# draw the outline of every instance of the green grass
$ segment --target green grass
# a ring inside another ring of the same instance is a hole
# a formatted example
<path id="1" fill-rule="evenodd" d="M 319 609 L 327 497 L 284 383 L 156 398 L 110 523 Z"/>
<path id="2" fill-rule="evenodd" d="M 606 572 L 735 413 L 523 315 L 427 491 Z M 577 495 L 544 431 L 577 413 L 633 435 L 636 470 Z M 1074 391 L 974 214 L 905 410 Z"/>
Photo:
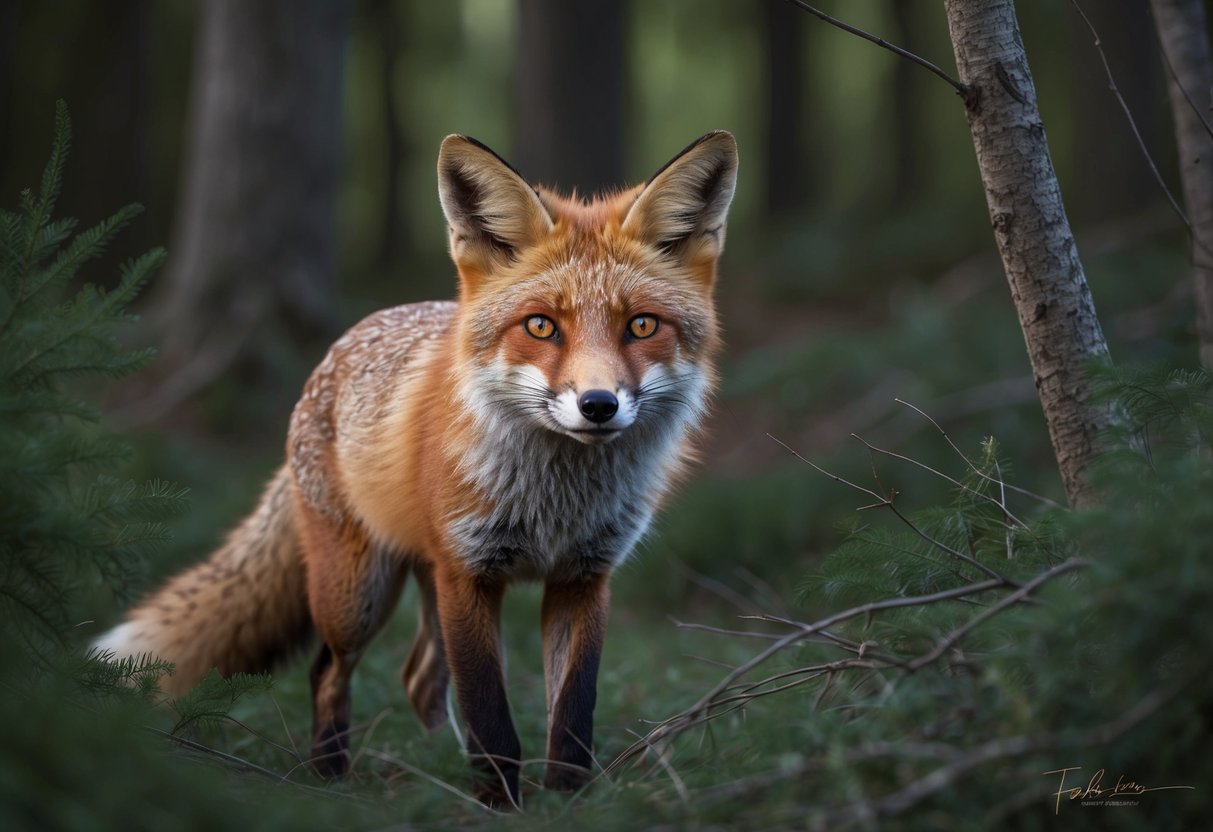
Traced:
<path id="1" fill-rule="evenodd" d="M 501 819 L 451 791 L 468 792 L 470 771 L 449 725 L 428 734 L 421 726 L 404 695 L 400 674 L 415 624 L 415 590 L 409 586 L 394 617 L 368 651 L 354 677 L 351 745 L 354 759 L 349 782 L 323 787 L 334 794 L 376 800 L 368 815 L 360 800 L 351 803 L 350 828 L 361 828 L 389 810 L 394 820 L 443 826 L 457 818 L 461 824 L 501 824 Z M 523 770 L 525 818 L 509 822 L 530 825 L 588 823 L 599 829 L 603 807 L 609 805 L 623 827 L 664 817 L 688 819 L 694 816 L 690 805 L 678 810 L 676 778 L 714 783 L 723 766 L 741 760 L 757 765 L 753 731 L 743 731 L 742 721 L 723 722 L 702 737 L 705 746 L 674 755 L 667 768 L 647 766 L 597 780 L 580 798 L 540 791 L 545 733 L 545 700 L 539 632 L 539 587 L 522 585 L 509 593 L 502 625 L 508 658 L 509 692 L 527 763 Z M 615 586 L 615 603 L 600 673 L 595 737 L 597 762 L 605 765 L 657 722 L 690 705 L 725 673 L 719 663 L 742 662 L 751 646 L 743 641 L 681 629 L 668 618 L 679 611 L 631 605 L 627 573 Z M 308 660 L 301 658 L 276 674 L 271 692 L 246 697 L 231 712 L 232 721 L 202 731 L 195 741 L 306 788 L 321 785 L 305 765 L 310 733 L 310 697 L 306 669 Z M 697 607 L 715 606 L 723 613 L 720 603 L 704 598 Z M 255 790 L 258 776 L 250 775 L 249 787 Z"/>

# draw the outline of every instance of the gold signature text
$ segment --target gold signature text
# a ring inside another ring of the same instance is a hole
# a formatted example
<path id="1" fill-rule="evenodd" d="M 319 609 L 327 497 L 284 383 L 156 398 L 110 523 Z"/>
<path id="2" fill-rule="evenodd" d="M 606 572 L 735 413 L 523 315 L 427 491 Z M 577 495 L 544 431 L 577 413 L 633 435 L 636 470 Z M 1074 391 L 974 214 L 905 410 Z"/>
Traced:
<path id="1" fill-rule="evenodd" d="M 1136 797 L 1148 792 L 1181 789 L 1195 789 L 1190 785 L 1176 785 L 1148 787 L 1122 774 L 1117 779 L 1114 785 L 1104 786 L 1106 770 L 1102 768 L 1096 771 L 1084 786 L 1066 788 L 1067 775 L 1071 772 L 1081 771 L 1081 767 L 1068 767 L 1044 772 L 1044 776 L 1059 775 L 1057 791 L 1050 796 L 1055 797 L 1055 814 L 1059 814 L 1061 802 L 1063 797 L 1070 801 L 1109 800 L 1125 797 Z"/>

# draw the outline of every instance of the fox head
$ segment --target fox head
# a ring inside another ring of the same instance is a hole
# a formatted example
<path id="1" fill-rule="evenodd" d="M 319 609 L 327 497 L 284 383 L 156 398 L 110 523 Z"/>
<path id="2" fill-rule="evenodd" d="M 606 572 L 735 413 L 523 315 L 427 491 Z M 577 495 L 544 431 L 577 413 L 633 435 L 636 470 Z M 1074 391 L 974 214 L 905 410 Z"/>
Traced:
<path id="1" fill-rule="evenodd" d="M 711 361 L 719 343 L 713 296 L 717 261 L 724 246 L 726 214 L 734 192 L 738 162 L 734 136 L 721 130 L 699 138 L 640 186 L 584 201 L 531 185 L 491 150 L 472 139 L 452 134 L 442 143 L 438 161 L 439 195 L 449 227 L 450 252 L 460 279 L 460 313 L 457 321 L 464 404 L 479 423 L 496 427 L 530 425 L 594 446 L 624 435 L 670 435 L 697 424 L 714 379 Z"/>

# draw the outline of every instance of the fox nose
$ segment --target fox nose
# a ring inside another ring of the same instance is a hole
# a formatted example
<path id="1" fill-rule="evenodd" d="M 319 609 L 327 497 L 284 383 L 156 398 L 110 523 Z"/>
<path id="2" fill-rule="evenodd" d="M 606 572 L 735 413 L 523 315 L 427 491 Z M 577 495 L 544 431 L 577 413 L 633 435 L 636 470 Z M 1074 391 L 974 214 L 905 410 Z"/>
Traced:
<path id="1" fill-rule="evenodd" d="M 578 398 L 578 404 L 581 414 L 588 420 L 596 424 L 604 423 L 613 417 L 618 409 L 619 403 L 615 395 L 609 391 L 600 389 L 593 389 L 585 392 Z"/>

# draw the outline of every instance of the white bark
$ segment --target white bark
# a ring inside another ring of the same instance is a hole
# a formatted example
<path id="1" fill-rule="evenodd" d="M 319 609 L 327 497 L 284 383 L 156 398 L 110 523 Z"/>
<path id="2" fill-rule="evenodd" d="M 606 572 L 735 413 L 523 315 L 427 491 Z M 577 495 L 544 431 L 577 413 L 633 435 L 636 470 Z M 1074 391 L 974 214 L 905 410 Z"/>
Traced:
<path id="1" fill-rule="evenodd" d="M 1167 72 L 1169 95 L 1176 137 L 1185 208 L 1192 230 L 1192 254 L 1194 273 L 1197 330 L 1201 360 L 1205 367 L 1213 368 L 1213 138 L 1209 126 L 1213 121 L 1213 69 L 1204 3 L 1200 0 L 1150 0 L 1162 49 L 1170 68 Z"/>
<path id="2" fill-rule="evenodd" d="M 1107 407 L 1091 405 L 1083 367 L 1093 360 L 1107 357 L 1108 351 L 1062 201 L 1012 0 L 944 0 L 960 79 L 969 90 L 965 105 L 997 244 L 1012 293 L 1057 462 L 1070 504 L 1080 506 L 1097 500 L 1090 478 L 1089 466 L 1100 453 L 1100 436 L 1113 420 Z"/>

